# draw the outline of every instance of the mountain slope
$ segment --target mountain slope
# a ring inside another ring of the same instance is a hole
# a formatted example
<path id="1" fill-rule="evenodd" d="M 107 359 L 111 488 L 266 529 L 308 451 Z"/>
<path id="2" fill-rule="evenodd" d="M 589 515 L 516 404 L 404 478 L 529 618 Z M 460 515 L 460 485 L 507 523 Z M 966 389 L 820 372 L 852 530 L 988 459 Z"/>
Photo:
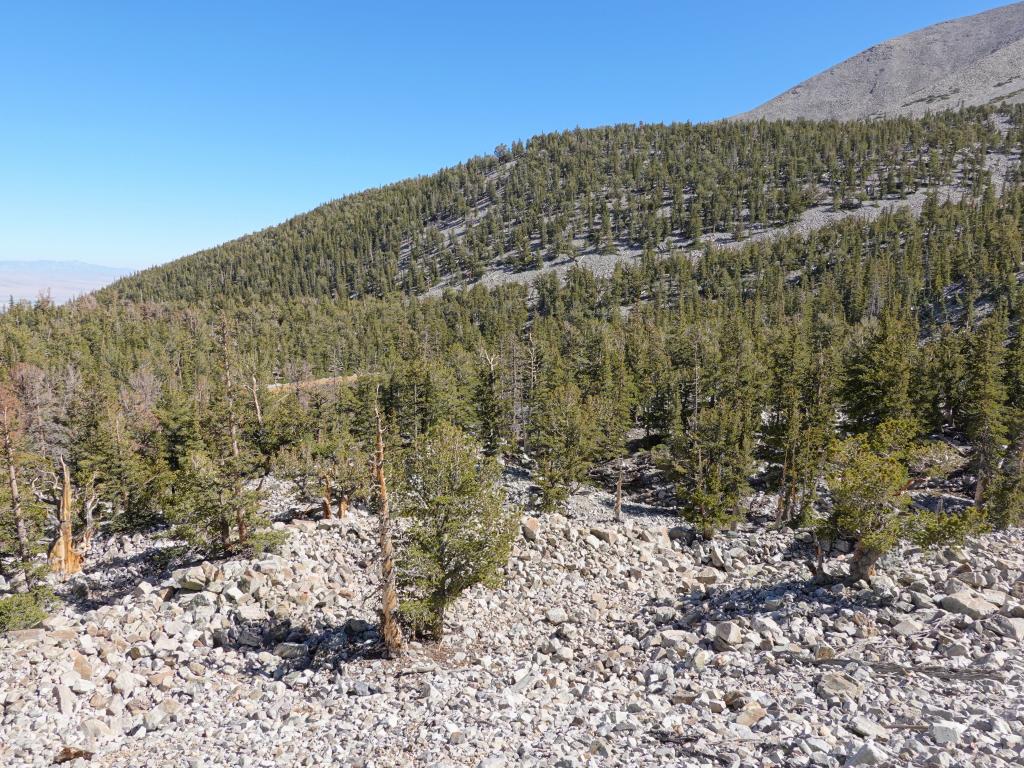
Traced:
<path id="1" fill-rule="evenodd" d="M 62 302 L 101 288 L 126 275 L 126 270 L 74 261 L 0 261 L 0 300 L 6 300 L 12 297 L 16 300 L 33 300 L 43 294 L 48 294 L 53 301 Z"/>
<path id="2" fill-rule="evenodd" d="M 919 115 L 940 110 L 991 104 L 1024 102 L 1024 3 L 1016 3 L 979 14 L 941 23 L 879 44 L 815 76 L 753 110 L 738 116 L 740 120 L 827 119 L 848 120 L 896 115 Z"/>
<path id="3" fill-rule="evenodd" d="M 543 135 L 438 173 L 345 197 L 266 230 L 127 278 L 104 291 L 104 297 L 138 301 L 255 301 L 276 298 L 382 295 L 399 290 L 415 295 L 449 286 L 522 280 L 540 271 L 579 262 L 609 274 L 617 263 L 676 249 L 695 250 L 708 241 L 733 243 L 799 222 L 804 213 L 821 206 L 847 211 L 850 203 L 897 204 L 913 193 L 955 183 L 963 166 L 983 167 L 987 152 L 1007 151 L 1019 143 L 1020 115 L 1008 115 L 1004 136 L 986 111 L 972 110 L 913 121 L 903 118 L 858 125 L 720 122 L 711 124 L 624 125 Z"/>

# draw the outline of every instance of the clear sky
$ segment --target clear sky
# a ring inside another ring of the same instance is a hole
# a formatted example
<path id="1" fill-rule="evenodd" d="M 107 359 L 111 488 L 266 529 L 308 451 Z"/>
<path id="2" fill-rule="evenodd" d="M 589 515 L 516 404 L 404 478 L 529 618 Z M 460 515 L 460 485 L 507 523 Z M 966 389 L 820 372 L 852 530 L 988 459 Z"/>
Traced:
<path id="1" fill-rule="evenodd" d="M 435 170 L 541 132 L 622 122 L 706 121 L 749 109 L 813 74 L 875 43 L 935 22 L 1006 4 L 971 0 L 860 0 L 854 2 L 791 0 L 579 2 L 279 2 L 208 0 L 98 1 L 0 0 L 0 260 L 58 259 L 137 268 L 165 261 L 269 225 L 347 193 Z"/>

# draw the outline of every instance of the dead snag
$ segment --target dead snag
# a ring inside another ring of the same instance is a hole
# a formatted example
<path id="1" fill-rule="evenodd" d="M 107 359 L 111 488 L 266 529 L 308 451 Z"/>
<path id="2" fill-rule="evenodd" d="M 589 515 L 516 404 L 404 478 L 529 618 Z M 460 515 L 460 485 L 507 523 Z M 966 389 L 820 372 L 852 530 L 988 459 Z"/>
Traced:
<path id="1" fill-rule="evenodd" d="M 88 487 L 88 493 L 83 502 L 83 520 L 84 526 L 81 532 L 77 546 L 80 552 L 87 552 L 92 539 L 94 535 L 96 526 L 95 521 L 95 511 L 99 503 L 99 497 L 94 485 L 95 477 Z"/>
<path id="2" fill-rule="evenodd" d="M 376 452 L 374 464 L 375 481 L 377 486 L 379 535 L 382 583 L 381 631 L 387 655 L 393 658 L 401 652 L 402 640 L 401 631 L 397 621 L 398 599 L 397 594 L 393 544 L 391 535 L 389 507 L 384 466 L 385 456 L 384 452 L 383 427 L 379 406 L 375 402 L 376 436 Z"/>
<path id="3" fill-rule="evenodd" d="M 333 494 L 332 487 L 329 475 L 325 474 L 321 477 L 322 489 L 321 506 L 324 519 L 330 519 L 333 517 L 332 498 Z"/>
<path id="4" fill-rule="evenodd" d="M 63 477 L 63 486 L 60 504 L 60 527 L 58 537 L 50 551 L 49 558 L 51 570 L 66 576 L 80 572 L 82 568 L 82 556 L 76 549 L 73 541 L 72 520 L 72 510 L 73 500 L 69 470 L 62 457 L 60 461 Z"/>

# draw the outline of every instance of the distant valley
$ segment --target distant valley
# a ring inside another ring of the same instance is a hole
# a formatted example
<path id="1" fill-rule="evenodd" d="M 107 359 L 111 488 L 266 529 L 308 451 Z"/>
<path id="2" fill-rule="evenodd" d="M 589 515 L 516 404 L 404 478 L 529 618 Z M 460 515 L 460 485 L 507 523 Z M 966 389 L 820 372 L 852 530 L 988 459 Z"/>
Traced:
<path id="1" fill-rule="evenodd" d="M 0 261 L 0 297 L 5 302 L 12 297 L 16 300 L 34 300 L 43 294 L 48 294 L 54 302 L 61 303 L 102 287 L 128 274 L 129 270 L 91 264 L 76 261 L 28 260 L 22 261 Z"/>

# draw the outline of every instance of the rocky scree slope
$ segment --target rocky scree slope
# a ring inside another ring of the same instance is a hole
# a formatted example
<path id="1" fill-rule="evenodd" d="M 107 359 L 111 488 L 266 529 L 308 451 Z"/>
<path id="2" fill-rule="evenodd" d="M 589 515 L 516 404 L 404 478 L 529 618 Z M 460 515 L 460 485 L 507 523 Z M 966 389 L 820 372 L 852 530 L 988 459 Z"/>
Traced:
<path id="1" fill-rule="evenodd" d="M 949 21 L 883 42 L 815 76 L 762 105 L 737 117 L 741 120 L 770 119 L 852 120 L 886 116 L 918 116 L 931 112 L 980 105 L 1024 102 L 1024 3 L 1016 3 L 975 15 Z"/>
<path id="2" fill-rule="evenodd" d="M 572 498 L 566 515 L 525 518 L 501 590 L 474 590 L 458 603 L 441 647 L 411 644 L 402 660 L 387 661 L 376 656 L 375 518 L 357 509 L 345 520 L 275 522 L 291 535 L 281 555 L 192 566 L 139 582 L 140 568 L 153 561 L 154 542 L 142 537 L 97 542 L 92 569 L 67 589 L 79 597 L 42 627 L 0 637 L 1 764 L 43 767 L 62 754 L 81 766 L 668 766 L 1013 765 L 1024 759 L 1024 533 L 986 535 L 966 547 L 928 554 L 904 549 L 869 584 L 818 586 L 808 583 L 810 549 L 798 534 L 751 525 L 705 544 L 658 507 L 628 503 L 624 522 L 613 521 L 609 495 L 589 490 Z M 761 497 L 754 506 L 770 510 L 771 499 Z"/>

